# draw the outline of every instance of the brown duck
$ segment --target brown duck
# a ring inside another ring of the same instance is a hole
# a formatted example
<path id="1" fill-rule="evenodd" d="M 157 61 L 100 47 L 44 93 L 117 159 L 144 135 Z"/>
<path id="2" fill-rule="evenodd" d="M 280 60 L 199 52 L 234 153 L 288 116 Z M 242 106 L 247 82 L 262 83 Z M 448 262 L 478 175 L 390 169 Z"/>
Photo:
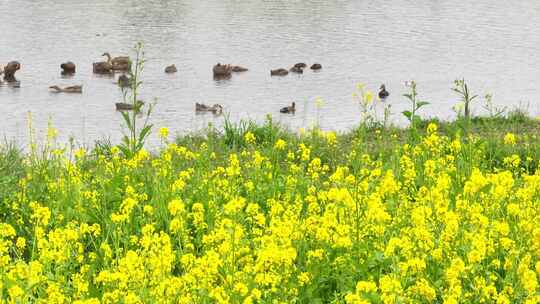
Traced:
<path id="1" fill-rule="evenodd" d="M 112 57 L 108 52 L 106 52 L 101 55 L 107 57 L 107 62 L 112 65 L 112 70 L 126 71 L 130 69 L 131 67 L 131 61 L 129 57 L 127 56 Z"/>
<path id="2" fill-rule="evenodd" d="M 175 64 L 173 64 L 171 65 L 166 67 L 165 69 L 165 73 L 175 73 L 177 72 L 177 68 L 176 68 Z"/>
<path id="3" fill-rule="evenodd" d="M 69 61 L 68 62 L 62 63 L 60 66 L 62 70 L 62 74 L 66 75 L 67 74 L 74 74 L 76 71 L 76 66 L 73 62 Z"/>
<path id="4" fill-rule="evenodd" d="M 313 70 L 318 70 L 322 69 L 322 65 L 318 63 L 314 63 L 310 68 Z"/>
<path id="5" fill-rule="evenodd" d="M 131 86 L 132 82 L 132 79 L 127 76 L 128 75 L 122 74 L 124 75 L 120 75 L 117 82 L 120 87 L 127 87 Z"/>
<path id="6" fill-rule="evenodd" d="M 115 103 L 116 109 L 118 111 L 128 111 L 133 110 L 137 107 L 140 107 L 144 105 L 144 102 L 140 100 L 138 100 L 136 105 L 134 105 L 130 103 Z"/>
<path id="7" fill-rule="evenodd" d="M 286 76 L 289 72 L 288 70 L 281 68 L 279 69 L 271 70 L 271 76 Z"/>
<path id="8" fill-rule="evenodd" d="M 213 68 L 213 73 L 214 77 L 226 77 L 231 76 L 231 75 L 233 68 L 232 66 L 228 64 L 224 65 L 217 63 Z"/>
<path id="9" fill-rule="evenodd" d="M 223 110 L 223 108 L 222 106 L 218 104 L 214 104 L 213 106 L 208 106 L 204 104 L 197 103 L 196 102 L 195 107 L 196 112 L 210 112 L 214 114 L 221 114 Z"/>
<path id="10" fill-rule="evenodd" d="M 3 71 L 4 75 L 4 80 L 8 82 L 17 82 L 17 79 L 15 78 L 15 74 L 21 67 L 20 63 L 17 61 L 11 61 L 5 66 Z"/>
<path id="11" fill-rule="evenodd" d="M 290 114 L 288 113 L 292 114 L 295 113 L 295 102 L 292 102 L 291 106 L 284 107 L 281 109 L 280 110 L 281 113 Z"/>
<path id="12" fill-rule="evenodd" d="M 385 99 L 389 96 L 389 92 L 386 89 L 384 84 L 383 83 L 380 87 L 380 91 L 379 91 L 378 95 L 380 99 Z"/>
<path id="13" fill-rule="evenodd" d="M 59 86 L 53 85 L 55 86 L 51 86 L 48 88 L 55 91 L 52 92 L 61 93 L 82 93 L 82 87 L 81 85 L 67 86 L 68 87 L 60 88 Z"/>

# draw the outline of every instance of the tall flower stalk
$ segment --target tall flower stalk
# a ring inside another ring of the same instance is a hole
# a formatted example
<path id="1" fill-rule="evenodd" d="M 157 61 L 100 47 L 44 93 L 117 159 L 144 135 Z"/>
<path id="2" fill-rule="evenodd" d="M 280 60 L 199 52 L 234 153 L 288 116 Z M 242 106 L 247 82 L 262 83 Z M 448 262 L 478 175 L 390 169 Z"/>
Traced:
<path id="1" fill-rule="evenodd" d="M 430 102 L 422 101 L 418 100 L 418 95 L 416 83 L 415 81 L 409 81 L 404 84 L 409 88 L 409 92 L 403 95 L 405 97 L 409 100 L 411 106 L 410 110 L 403 111 L 402 114 L 409 120 L 411 132 L 415 132 L 418 124 L 421 120 L 420 116 L 417 115 L 418 110 L 424 106 L 428 105 Z"/>
<path id="2" fill-rule="evenodd" d="M 138 43 L 134 48 L 135 54 L 135 62 L 131 66 L 129 73 L 128 73 L 130 81 L 128 87 L 122 87 L 123 97 L 125 103 L 130 103 L 134 111 L 127 111 L 121 112 L 124 122 L 128 130 L 128 134 L 124 134 L 122 141 L 119 147 L 126 157 L 131 157 L 141 150 L 143 148 L 145 141 L 149 135 L 153 125 L 148 122 L 153 109 L 153 104 L 148 105 L 142 126 L 138 129 L 138 119 L 141 115 L 145 103 L 139 100 L 140 90 L 142 83 L 140 79 L 145 63 L 143 47 L 142 43 Z"/>

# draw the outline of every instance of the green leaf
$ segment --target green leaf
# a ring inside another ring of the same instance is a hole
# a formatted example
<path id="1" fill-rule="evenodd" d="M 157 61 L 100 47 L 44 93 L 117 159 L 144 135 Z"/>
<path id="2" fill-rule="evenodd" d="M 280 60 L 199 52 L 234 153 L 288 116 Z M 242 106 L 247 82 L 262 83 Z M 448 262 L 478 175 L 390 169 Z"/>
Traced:
<path id="1" fill-rule="evenodd" d="M 135 150 L 134 155 L 137 151 L 138 153 L 142 148 L 144 144 L 144 142 L 139 141 L 135 147 Z"/>
<path id="2" fill-rule="evenodd" d="M 125 135 L 122 139 L 123 143 L 119 145 L 118 146 L 118 147 L 124 155 L 124 156 L 129 157 L 131 157 L 132 154 L 130 148 L 130 141 L 128 137 L 126 136 Z"/>
<path id="3" fill-rule="evenodd" d="M 132 128 L 131 120 L 129 114 L 130 113 L 125 112 L 121 112 L 121 114 L 129 130 L 132 130 L 133 126 Z"/>
<path id="4" fill-rule="evenodd" d="M 424 101 L 420 101 L 415 105 L 417 105 L 417 109 L 418 109 L 426 105 L 428 105 L 431 103 Z"/>
<path id="5" fill-rule="evenodd" d="M 407 111 L 403 111 L 402 114 L 410 121 L 411 121 L 412 113 L 411 111 L 405 110 Z"/>
<path id="6" fill-rule="evenodd" d="M 150 131 L 152 127 L 152 125 L 147 125 L 149 126 L 145 126 L 141 131 L 139 135 L 139 142 L 143 142 L 145 138 L 146 138 Z"/>

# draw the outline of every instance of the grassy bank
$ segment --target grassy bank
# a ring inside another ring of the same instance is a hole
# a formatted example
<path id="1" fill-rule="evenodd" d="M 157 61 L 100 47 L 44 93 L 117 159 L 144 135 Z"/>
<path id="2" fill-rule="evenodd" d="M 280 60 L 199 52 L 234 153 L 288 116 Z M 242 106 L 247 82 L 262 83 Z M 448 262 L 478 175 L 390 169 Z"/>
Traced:
<path id="1" fill-rule="evenodd" d="M 537 303 L 540 299 L 537 278 L 540 274 L 540 204 L 540 173 L 536 173 L 540 159 L 539 122 L 515 112 L 505 118 L 478 118 L 453 122 L 420 121 L 416 130 L 391 128 L 362 127 L 343 134 L 315 130 L 293 133 L 269 121 L 263 125 L 249 123 L 227 124 L 224 130 L 209 130 L 203 134 L 171 139 L 164 128 L 160 133 L 164 145 L 155 155 L 143 150 L 126 159 L 118 148 L 101 143 L 91 150 L 62 149 L 51 144 L 45 151 L 22 153 L 10 145 L 0 148 L 0 299 L 15 303 L 324 303 Z"/>

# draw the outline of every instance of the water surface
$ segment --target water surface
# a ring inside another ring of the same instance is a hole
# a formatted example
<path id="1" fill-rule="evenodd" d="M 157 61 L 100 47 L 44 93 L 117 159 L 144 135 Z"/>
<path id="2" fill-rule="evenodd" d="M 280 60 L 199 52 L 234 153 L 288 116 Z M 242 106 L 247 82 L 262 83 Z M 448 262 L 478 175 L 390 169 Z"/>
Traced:
<path id="1" fill-rule="evenodd" d="M 25 144 L 28 137 L 27 115 L 31 110 L 35 129 L 43 133 L 49 120 L 60 130 L 61 140 L 73 136 L 82 144 L 108 137 L 117 141 L 121 133 L 120 116 L 114 109 L 114 103 L 120 101 L 122 95 L 112 78 L 92 75 L 92 62 L 103 60 L 100 56 L 105 50 L 116 56 L 130 54 L 132 46 L 139 41 L 144 42 L 147 62 L 144 72 L 143 98 L 147 101 L 158 98 L 152 121 L 156 127 L 169 127 L 173 133 L 183 133 L 204 128 L 210 123 L 219 125 L 224 117 L 194 114 L 194 102 L 220 103 L 233 120 L 250 119 L 262 121 L 267 114 L 293 129 L 319 123 L 323 129 L 346 130 L 359 123 L 359 110 L 351 95 L 357 82 L 362 82 L 375 91 L 384 82 L 391 94 L 387 102 L 392 104 L 393 120 L 397 123 L 403 122 L 399 112 L 406 107 L 403 82 L 412 78 L 418 82 L 421 97 L 433 103 L 421 112 L 425 115 L 451 119 L 457 98 L 450 89 L 455 78 L 465 77 L 477 94 L 493 93 L 496 104 L 525 107 L 534 114 L 538 112 L 537 100 L 540 95 L 540 1 L 472 1 L 428 0 L 364 1 L 357 0 L 251 1 L 227 0 L 186 1 L 150 0 L 141 1 L 116 0 L 0 0 L 0 12 L 9 12 L 9 18 L 0 18 L 0 62 L 19 60 L 23 69 L 17 74 L 21 88 L 0 86 L 0 103 L 3 108 L 0 121 L 0 132 L 6 137 Z M 269 69 L 292 66 L 295 62 L 322 63 L 322 71 L 284 77 L 270 77 Z M 228 81 L 213 81 L 211 68 L 216 62 L 231 63 L 249 67 L 249 72 L 238 74 Z M 83 95 L 52 94 L 46 89 L 53 84 L 64 85 L 83 84 Z M 68 60 L 75 61 L 78 71 L 73 78 L 65 79 L 60 76 L 59 64 Z M 278 109 L 296 100 L 297 115 L 280 115 Z M 166 75 L 163 67 L 173 63 L 179 68 L 179 74 Z M 326 102 L 319 108 L 314 102 L 319 96 Z M 481 112 L 479 101 L 476 112 Z"/>

